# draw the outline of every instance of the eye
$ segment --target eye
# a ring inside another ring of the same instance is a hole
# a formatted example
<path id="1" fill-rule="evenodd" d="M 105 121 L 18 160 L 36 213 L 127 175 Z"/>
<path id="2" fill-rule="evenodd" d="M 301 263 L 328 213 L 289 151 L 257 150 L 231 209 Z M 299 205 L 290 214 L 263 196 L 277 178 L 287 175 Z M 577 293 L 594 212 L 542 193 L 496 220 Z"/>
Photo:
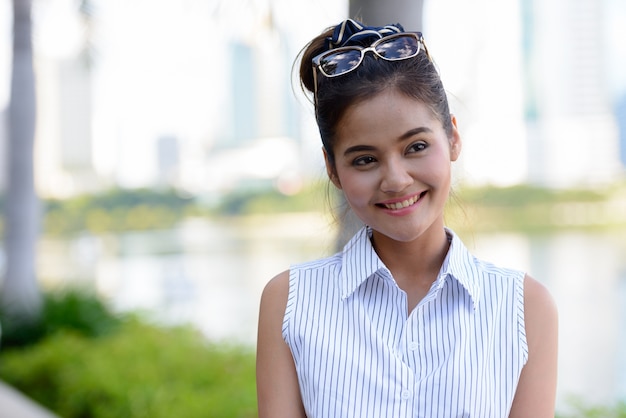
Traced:
<path id="1" fill-rule="evenodd" d="M 411 144 L 407 149 L 407 153 L 416 153 L 425 150 L 428 146 L 428 144 L 422 141 L 421 141 Z"/>
<path id="2" fill-rule="evenodd" d="M 352 163 L 353 166 L 358 166 L 362 167 L 373 163 L 377 161 L 376 160 L 375 158 L 371 156 L 361 156 L 359 157 L 354 159 Z"/>

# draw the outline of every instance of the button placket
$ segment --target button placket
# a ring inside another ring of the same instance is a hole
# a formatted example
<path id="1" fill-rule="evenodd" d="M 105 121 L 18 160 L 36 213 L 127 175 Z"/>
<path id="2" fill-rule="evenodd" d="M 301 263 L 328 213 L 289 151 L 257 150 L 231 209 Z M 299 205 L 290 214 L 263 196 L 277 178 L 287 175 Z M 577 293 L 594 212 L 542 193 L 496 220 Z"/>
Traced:
<path id="1" fill-rule="evenodd" d="M 400 395 L 402 400 L 407 400 L 411 398 L 412 397 L 412 393 L 409 389 L 405 389 L 403 390 L 402 390 Z"/>
<path id="2" fill-rule="evenodd" d="M 410 328 L 411 332 L 407 339 L 407 347 L 409 351 L 415 351 L 419 349 L 421 345 L 420 339 L 421 329 L 423 326 L 423 311 L 422 307 L 417 307 L 414 320 L 416 324 Z"/>

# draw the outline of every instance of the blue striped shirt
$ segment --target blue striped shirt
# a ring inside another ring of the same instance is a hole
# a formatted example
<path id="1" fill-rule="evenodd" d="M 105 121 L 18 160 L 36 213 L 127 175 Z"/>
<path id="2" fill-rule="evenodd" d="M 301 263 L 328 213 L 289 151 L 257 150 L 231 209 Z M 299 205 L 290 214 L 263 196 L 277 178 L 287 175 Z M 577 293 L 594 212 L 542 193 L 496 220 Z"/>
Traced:
<path id="1" fill-rule="evenodd" d="M 309 418 L 422 417 L 508 417 L 521 371 L 528 358 L 524 321 L 523 290 L 524 272 L 500 268 L 474 258 L 455 234 L 447 229 L 451 244 L 439 274 L 429 292 L 409 315 L 406 293 L 398 287 L 391 274 L 377 255 L 370 241 L 371 230 L 364 228 L 339 253 L 331 257 L 294 266 L 290 269 L 289 292 L 282 332 L 294 358 L 304 407 Z"/>

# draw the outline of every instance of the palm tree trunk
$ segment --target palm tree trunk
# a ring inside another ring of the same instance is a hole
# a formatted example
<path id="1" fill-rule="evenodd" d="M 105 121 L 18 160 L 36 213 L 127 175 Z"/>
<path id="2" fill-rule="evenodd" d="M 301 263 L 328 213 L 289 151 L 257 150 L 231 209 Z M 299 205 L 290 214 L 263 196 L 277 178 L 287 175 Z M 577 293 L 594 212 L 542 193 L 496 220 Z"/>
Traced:
<path id="1" fill-rule="evenodd" d="M 422 31 L 422 26 L 423 6 L 424 0 L 349 0 L 349 11 L 350 17 L 362 20 L 366 25 L 375 26 L 383 26 L 388 24 L 401 23 L 406 30 L 415 31 Z"/>
<path id="2" fill-rule="evenodd" d="M 24 320 L 33 319 L 40 312 L 41 298 L 37 283 L 35 267 L 35 257 L 39 218 L 39 203 L 35 193 L 34 182 L 34 151 L 35 113 L 35 84 L 31 35 L 31 0 L 13 0 L 14 25 L 13 60 L 8 125 L 7 164 L 7 189 L 5 194 L 4 237 L 6 260 L 6 269 L 0 295 L 0 305 L 5 313 Z"/>

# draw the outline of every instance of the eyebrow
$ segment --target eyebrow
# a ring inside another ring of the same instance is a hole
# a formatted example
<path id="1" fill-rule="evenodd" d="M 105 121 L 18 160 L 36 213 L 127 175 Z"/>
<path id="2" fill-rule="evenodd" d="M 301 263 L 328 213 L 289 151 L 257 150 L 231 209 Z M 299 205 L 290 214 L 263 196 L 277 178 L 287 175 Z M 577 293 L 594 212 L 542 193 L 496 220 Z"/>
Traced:
<path id="1" fill-rule="evenodd" d="M 406 132 L 397 138 L 397 141 L 400 142 L 405 140 L 411 137 L 425 132 L 428 133 L 433 133 L 432 129 L 425 127 L 417 127 Z M 344 157 L 352 153 L 359 152 L 368 151 L 372 151 L 376 150 L 376 147 L 368 145 L 356 145 L 346 149 L 344 152 Z"/>

